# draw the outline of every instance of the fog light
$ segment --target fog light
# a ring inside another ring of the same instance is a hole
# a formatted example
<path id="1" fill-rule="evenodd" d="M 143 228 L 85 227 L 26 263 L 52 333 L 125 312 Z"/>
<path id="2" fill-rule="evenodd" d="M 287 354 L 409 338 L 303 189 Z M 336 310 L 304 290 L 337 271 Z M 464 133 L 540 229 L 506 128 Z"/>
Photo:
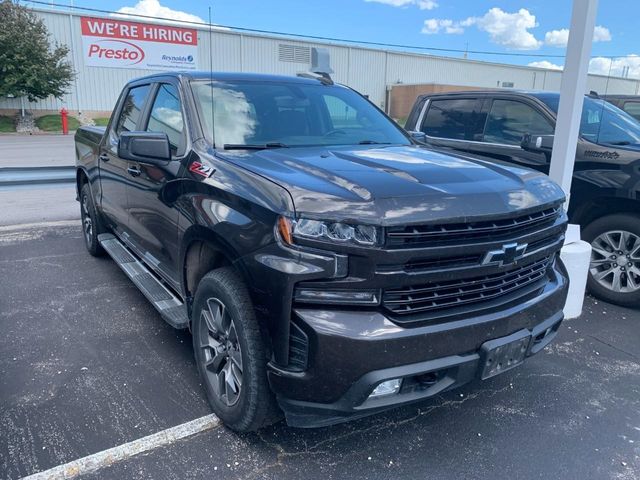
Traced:
<path id="1" fill-rule="evenodd" d="M 295 300 L 299 302 L 312 303 L 340 304 L 378 305 L 378 300 L 377 291 L 360 291 L 338 290 L 297 289 L 295 293 Z"/>
<path id="2" fill-rule="evenodd" d="M 369 396 L 369 399 L 374 398 L 378 398 L 390 395 L 398 394 L 401 386 L 401 379 L 393 379 L 380 383 L 372 392 Z"/>

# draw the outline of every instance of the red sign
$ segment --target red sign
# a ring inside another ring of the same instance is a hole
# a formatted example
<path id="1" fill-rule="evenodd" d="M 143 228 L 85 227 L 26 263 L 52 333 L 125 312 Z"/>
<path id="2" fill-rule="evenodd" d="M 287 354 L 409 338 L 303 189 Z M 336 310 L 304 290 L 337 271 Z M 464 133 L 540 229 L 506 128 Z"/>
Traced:
<path id="1" fill-rule="evenodd" d="M 85 65 L 95 67 L 148 69 L 155 70 L 193 70 L 197 68 L 197 42 L 198 38 L 196 29 L 176 26 L 134 22 L 112 18 L 80 17 Z"/>
<path id="2" fill-rule="evenodd" d="M 87 17 L 81 17 L 81 28 L 83 36 L 110 38 L 125 40 L 134 40 L 189 45 L 197 45 L 197 31 L 194 29 L 161 25 L 155 25 L 143 23 L 126 21 L 117 19 L 110 19 Z"/>

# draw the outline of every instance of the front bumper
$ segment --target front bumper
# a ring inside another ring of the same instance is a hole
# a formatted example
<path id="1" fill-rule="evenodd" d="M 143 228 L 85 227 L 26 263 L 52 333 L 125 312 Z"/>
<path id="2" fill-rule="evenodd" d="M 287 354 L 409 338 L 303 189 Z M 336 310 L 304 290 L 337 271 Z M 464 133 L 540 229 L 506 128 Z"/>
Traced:
<path id="1" fill-rule="evenodd" d="M 482 347 L 488 341 L 526 332 L 529 339 L 526 353 L 527 357 L 538 352 L 552 341 L 562 321 L 562 309 L 567 295 L 568 279 L 559 261 L 551 271 L 553 277 L 536 297 L 497 312 L 470 318 L 410 328 L 404 328 L 394 323 L 381 312 L 352 309 L 344 310 L 294 307 L 293 320 L 308 338 L 308 368 L 302 372 L 294 372 L 280 367 L 273 361 L 269 366 L 269 381 L 289 424 L 298 427 L 317 427 L 337 423 L 372 414 L 396 406 L 421 400 L 481 377 L 483 368 Z M 403 385 L 399 393 L 391 396 L 369 399 L 369 395 L 380 382 L 402 377 Z"/>

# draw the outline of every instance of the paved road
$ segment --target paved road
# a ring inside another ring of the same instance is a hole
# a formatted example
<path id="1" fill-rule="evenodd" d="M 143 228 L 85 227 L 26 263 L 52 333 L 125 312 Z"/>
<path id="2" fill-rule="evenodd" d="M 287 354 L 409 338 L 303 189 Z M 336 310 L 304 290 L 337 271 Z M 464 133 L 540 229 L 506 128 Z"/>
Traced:
<path id="1" fill-rule="evenodd" d="M 0 135 L 0 167 L 25 167 L 48 166 L 74 166 L 75 158 L 73 135 Z"/>
<path id="2" fill-rule="evenodd" d="M 78 219 L 79 225 L 80 211 L 79 204 L 75 199 L 75 186 L 67 184 L 54 184 L 46 186 L 13 186 L 0 188 L 0 226 L 46 222 Z"/>
<path id="3" fill-rule="evenodd" d="M 220 427 L 105 468 L 85 478 L 224 479 L 394 479 L 398 478 L 461 479 L 507 478 L 640 479 L 640 313 L 587 299 L 584 317 L 565 323 L 555 344 L 519 368 L 485 382 L 479 382 L 413 406 L 347 424 L 315 430 L 295 430 L 279 424 L 256 434 L 239 435 Z M 0 230 L 0 371 L 0 478 L 13 479 L 127 442 L 210 413 L 194 368 L 189 334 L 170 329 L 111 260 L 90 258 L 84 251 L 78 226 Z"/>

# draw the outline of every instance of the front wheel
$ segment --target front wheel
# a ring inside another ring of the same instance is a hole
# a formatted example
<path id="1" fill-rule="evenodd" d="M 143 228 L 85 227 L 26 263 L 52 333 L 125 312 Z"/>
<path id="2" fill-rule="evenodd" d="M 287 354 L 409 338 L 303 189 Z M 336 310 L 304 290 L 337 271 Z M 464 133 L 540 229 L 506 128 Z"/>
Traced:
<path id="1" fill-rule="evenodd" d="M 584 239 L 591 244 L 592 250 L 588 281 L 589 292 L 606 301 L 619 305 L 633 307 L 640 306 L 640 216 L 629 214 L 615 214 L 599 218 L 587 226 L 583 233 Z"/>
<path id="2" fill-rule="evenodd" d="M 193 345 L 196 362 L 209 402 L 214 412 L 228 427 L 241 432 L 256 430 L 277 420 L 280 415 L 273 395 L 268 384 L 266 370 L 267 358 L 265 346 L 249 295 L 243 282 L 232 267 L 224 267 L 210 272 L 199 283 L 195 297 L 192 318 Z"/>

